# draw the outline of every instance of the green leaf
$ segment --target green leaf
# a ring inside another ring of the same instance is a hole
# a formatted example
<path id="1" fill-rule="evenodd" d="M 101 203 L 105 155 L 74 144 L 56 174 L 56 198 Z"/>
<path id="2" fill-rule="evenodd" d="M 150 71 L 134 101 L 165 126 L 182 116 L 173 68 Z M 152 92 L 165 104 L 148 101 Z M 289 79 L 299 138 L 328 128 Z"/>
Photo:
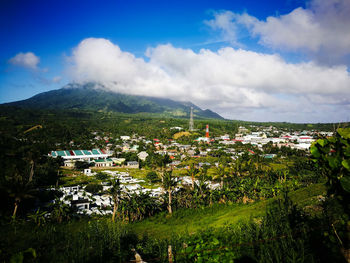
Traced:
<path id="1" fill-rule="evenodd" d="M 319 158 L 321 155 L 318 150 L 318 148 L 314 145 L 310 147 L 310 151 L 312 155 L 316 158 Z"/>
<path id="2" fill-rule="evenodd" d="M 350 171 L 350 161 L 348 160 L 343 160 L 342 163 L 343 167 L 344 167 L 348 170 Z"/>
<path id="3" fill-rule="evenodd" d="M 344 149 L 344 155 L 348 157 L 350 157 L 350 146 L 346 146 Z"/>
<path id="4" fill-rule="evenodd" d="M 192 252 L 193 251 L 193 247 L 191 246 L 190 246 L 185 249 L 185 253 L 188 254 Z"/>
<path id="5" fill-rule="evenodd" d="M 330 137 L 329 139 L 328 137 L 328 142 L 332 144 L 333 144 L 338 140 L 334 137 Z"/>
<path id="6" fill-rule="evenodd" d="M 214 238 L 212 244 L 214 245 L 218 245 L 220 243 L 218 239 Z"/>
<path id="7" fill-rule="evenodd" d="M 339 135 L 342 135 L 340 136 L 346 139 L 350 139 L 350 128 L 339 128 L 337 131 Z"/>
<path id="8" fill-rule="evenodd" d="M 345 176 L 344 178 L 343 176 L 340 180 L 340 183 L 342 187 L 346 192 L 350 193 L 350 178 L 349 176 Z"/>
<path id="9" fill-rule="evenodd" d="M 340 160 L 339 162 L 338 158 L 334 157 L 329 157 L 331 156 L 327 157 L 328 162 L 329 166 L 333 169 L 338 168 L 340 164 Z"/>
<path id="10" fill-rule="evenodd" d="M 320 139 L 316 141 L 318 142 L 317 143 L 323 147 L 329 142 L 325 139 Z"/>

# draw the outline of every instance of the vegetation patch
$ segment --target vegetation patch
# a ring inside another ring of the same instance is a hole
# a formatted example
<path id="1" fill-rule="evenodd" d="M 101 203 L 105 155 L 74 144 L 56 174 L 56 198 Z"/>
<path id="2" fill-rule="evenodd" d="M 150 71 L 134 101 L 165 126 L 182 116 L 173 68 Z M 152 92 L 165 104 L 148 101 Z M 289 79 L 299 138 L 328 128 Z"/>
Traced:
<path id="1" fill-rule="evenodd" d="M 189 136 L 192 134 L 189 132 L 183 131 L 185 132 L 179 132 L 174 134 L 173 137 L 175 139 L 179 139 L 181 137 L 185 136 Z"/>
<path id="2" fill-rule="evenodd" d="M 233 205 L 217 204 L 209 207 L 194 209 L 180 209 L 175 211 L 172 216 L 169 217 L 165 212 L 137 223 L 130 225 L 135 232 L 140 234 L 147 233 L 152 236 L 165 238 L 176 234 L 187 233 L 194 234 L 208 227 L 218 228 L 228 225 L 246 221 L 252 218 L 258 218 L 265 215 L 267 205 L 277 199 L 277 197 L 268 200 L 255 202 L 250 204 L 231 204 Z M 290 199 L 301 208 L 310 205 L 320 204 L 320 201 L 316 198 L 320 195 L 324 195 L 326 191 L 325 185 L 321 183 L 297 190 L 289 193 Z"/>

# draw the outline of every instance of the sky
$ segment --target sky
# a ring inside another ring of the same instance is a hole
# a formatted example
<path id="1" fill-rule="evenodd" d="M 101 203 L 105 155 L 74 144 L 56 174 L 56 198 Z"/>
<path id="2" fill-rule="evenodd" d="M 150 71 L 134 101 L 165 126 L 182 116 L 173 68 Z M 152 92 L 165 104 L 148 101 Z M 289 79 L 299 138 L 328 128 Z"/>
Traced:
<path id="1" fill-rule="evenodd" d="M 131 94 L 170 98 L 175 100 L 190 101 L 204 109 L 209 108 L 226 118 L 251 121 L 322 122 L 342 122 L 350 120 L 350 0 L 287 0 L 283 1 L 239 0 L 176 0 L 116 0 L 110 1 L 72 0 L 2 0 L 0 6 L 0 103 L 26 99 L 39 93 L 63 87 L 69 83 L 96 82 L 113 91 Z"/>

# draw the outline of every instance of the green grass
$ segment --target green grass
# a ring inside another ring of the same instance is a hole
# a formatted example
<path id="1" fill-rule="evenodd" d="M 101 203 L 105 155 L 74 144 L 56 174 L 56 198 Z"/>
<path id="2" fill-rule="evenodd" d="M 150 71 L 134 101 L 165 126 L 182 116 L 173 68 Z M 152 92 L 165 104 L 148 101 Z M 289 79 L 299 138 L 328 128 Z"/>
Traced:
<path id="1" fill-rule="evenodd" d="M 172 217 L 165 213 L 160 214 L 145 220 L 130 225 L 131 228 L 137 233 L 141 235 L 145 233 L 155 237 L 164 238 L 169 237 L 175 234 L 195 233 L 209 227 L 217 228 L 222 227 L 228 224 L 235 224 L 242 221 L 246 221 L 252 218 L 258 218 L 264 215 L 266 211 L 266 205 L 275 199 L 270 199 L 249 204 L 215 205 L 214 206 L 201 209 L 180 209 L 174 212 Z M 324 195 L 326 191 L 324 184 L 314 184 L 302 189 L 297 190 L 289 194 L 292 201 L 301 207 L 318 205 L 317 195 Z"/>
<path id="2" fill-rule="evenodd" d="M 203 229 L 210 227 L 215 227 L 213 228 L 224 226 L 228 224 L 233 224 L 251 217 L 257 217 L 263 215 L 265 211 L 266 202 L 258 202 L 260 203 L 245 205 L 215 205 L 215 206 L 202 209 L 181 209 L 174 212 L 172 216 L 170 216 L 165 213 L 160 214 L 156 216 L 131 225 L 130 226 L 136 233 L 143 234 L 147 233 L 152 236 L 159 237 L 170 237 L 174 234 L 188 233 L 192 234 Z"/>
<path id="3" fill-rule="evenodd" d="M 81 175 L 77 175 L 79 176 L 69 176 L 61 177 L 59 181 L 59 185 L 62 186 L 70 186 L 86 184 L 94 182 L 94 183 L 98 182 L 98 180 L 91 176 Z"/>
<path id="4" fill-rule="evenodd" d="M 278 171 L 283 170 L 287 168 L 287 165 L 278 163 L 270 163 L 269 165 L 274 171 Z"/>

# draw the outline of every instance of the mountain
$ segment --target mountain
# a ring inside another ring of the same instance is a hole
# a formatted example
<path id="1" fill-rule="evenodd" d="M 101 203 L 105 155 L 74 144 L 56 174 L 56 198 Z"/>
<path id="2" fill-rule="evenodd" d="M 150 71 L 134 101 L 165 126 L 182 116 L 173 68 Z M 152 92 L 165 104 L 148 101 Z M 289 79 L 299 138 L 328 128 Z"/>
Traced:
<path id="1" fill-rule="evenodd" d="M 169 99 L 143 96 L 129 95 L 114 92 L 110 91 L 103 86 L 95 83 L 88 83 L 86 84 L 69 84 L 62 88 L 38 94 L 26 100 L 3 104 L 7 106 L 14 106 L 22 108 L 30 108 L 64 110 L 70 110 L 74 109 L 81 110 L 129 113 L 150 113 L 159 114 L 171 117 L 189 117 L 190 109 L 193 106 L 194 118 L 208 118 L 223 119 L 220 115 L 208 109 L 203 110 L 190 102 L 182 102 Z"/>

